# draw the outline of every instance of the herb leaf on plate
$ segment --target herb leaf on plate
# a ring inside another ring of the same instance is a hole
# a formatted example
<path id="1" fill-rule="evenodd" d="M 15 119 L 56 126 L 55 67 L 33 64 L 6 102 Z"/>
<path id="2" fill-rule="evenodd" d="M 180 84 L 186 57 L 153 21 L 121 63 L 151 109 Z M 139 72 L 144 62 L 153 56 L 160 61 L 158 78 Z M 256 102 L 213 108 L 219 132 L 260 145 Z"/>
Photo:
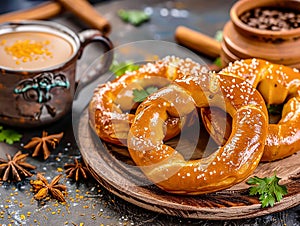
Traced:
<path id="1" fill-rule="evenodd" d="M 271 105 L 267 106 L 269 114 L 281 114 L 283 107 L 283 105 Z"/>
<path id="2" fill-rule="evenodd" d="M 145 89 L 134 89 L 133 92 L 134 99 L 132 99 L 136 102 L 141 102 L 145 100 L 148 96 L 158 90 L 158 88 L 154 86 L 150 86 Z"/>
<path id="3" fill-rule="evenodd" d="M 131 61 L 120 62 L 120 63 L 116 61 L 113 61 L 112 65 L 110 66 L 109 70 L 114 73 L 116 77 L 117 77 L 121 76 L 127 72 L 129 72 L 133 71 L 138 70 L 140 66 L 136 64 L 135 64 Z"/>
<path id="4" fill-rule="evenodd" d="M 284 195 L 288 194 L 286 186 L 282 185 L 278 185 L 281 178 L 277 177 L 275 173 L 272 177 L 268 177 L 260 178 L 256 176 L 255 176 L 251 178 L 246 182 L 250 185 L 254 185 L 250 187 L 249 192 L 250 195 L 259 195 L 259 199 L 261 203 L 263 208 L 270 206 L 274 206 L 275 202 L 279 202 L 283 197 Z"/>

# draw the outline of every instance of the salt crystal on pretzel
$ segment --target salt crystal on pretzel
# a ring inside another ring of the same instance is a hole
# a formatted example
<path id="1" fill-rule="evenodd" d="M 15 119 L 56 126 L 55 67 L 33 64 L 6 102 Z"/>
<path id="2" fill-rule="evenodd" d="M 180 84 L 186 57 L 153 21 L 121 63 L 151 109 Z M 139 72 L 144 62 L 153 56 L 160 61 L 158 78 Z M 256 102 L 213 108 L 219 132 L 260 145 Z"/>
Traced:
<path id="1" fill-rule="evenodd" d="M 167 56 L 162 59 L 154 62 L 150 62 L 143 65 L 137 70 L 132 72 L 128 72 L 112 81 L 104 84 L 99 85 L 95 91 L 89 106 L 89 121 L 91 126 L 98 136 L 104 141 L 119 145 L 126 146 L 127 140 L 127 135 L 130 127 L 135 116 L 134 112 L 138 105 L 134 100 L 133 91 L 135 89 L 142 89 L 151 86 L 155 86 L 159 88 L 169 85 L 175 79 L 193 74 L 193 76 L 199 76 L 201 73 L 209 71 L 206 67 L 200 65 L 189 58 L 184 59 L 173 56 Z M 165 125 L 165 131 L 166 135 L 165 139 L 169 139 L 179 134 L 185 119 L 181 120 L 176 117 L 168 119 Z"/>
<path id="2" fill-rule="evenodd" d="M 283 109 L 281 115 L 281 119 L 276 123 L 270 123 L 268 126 L 268 134 L 262 159 L 262 161 L 272 161 L 284 158 L 291 155 L 300 150 L 300 74 L 298 70 L 285 66 L 271 63 L 267 61 L 259 59 L 248 59 L 232 62 L 219 73 L 242 78 L 257 88 L 264 98 L 267 105 L 283 105 Z M 224 127 L 219 120 L 217 115 L 222 114 L 219 109 L 212 109 L 202 108 L 201 113 L 204 123 L 204 124 L 211 135 L 219 144 L 225 143 L 230 133 L 230 122 Z M 215 115 L 214 121 L 211 121 L 211 114 Z"/>
<path id="3" fill-rule="evenodd" d="M 259 92 L 248 83 L 241 79 L 230 76 L 210 73 L 197 76 L 188 76 L 181 79 L 176 79 L 174 83 L 162 89 L 150 96 L 139 106 L 128 136 L 128 147 L 130 155 L 135 163 L 139 166 L 148 179 L 164 190 L 171 193 L 193 195 L 213 192 L 228 188 L 247 178 L 256 168 L 260 161 L 263 152 L 267 134 L 268 116 L 264 101 Z M 215 152 L 205 158 L 194 160 L 184 159 L 183 155 L 170 146 L 166 145 L 163 141 L 164 137 L 163 126 L 165 121 L 170 115 L 176 117 L 183 117 L 191 112 L 195 107 L 199 108 L 210 106 L 220 107 L 232 116 L 232 132 L 227 142 Z M 246 97 L 241 100 L 240 96 Z"/>

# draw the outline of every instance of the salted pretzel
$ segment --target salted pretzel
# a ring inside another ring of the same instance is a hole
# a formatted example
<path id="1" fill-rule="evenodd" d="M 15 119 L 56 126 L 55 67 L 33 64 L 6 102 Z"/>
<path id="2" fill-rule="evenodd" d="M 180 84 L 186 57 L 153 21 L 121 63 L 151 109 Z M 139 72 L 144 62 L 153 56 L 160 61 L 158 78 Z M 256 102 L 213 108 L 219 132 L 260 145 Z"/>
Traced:
<path id="1" fill-rule="evenodd" d="M 141 169 L 148 179 L 167 192 L 182 194 L 200 194 L 212 192 L 230 187 L 248 177 L 258 165 L 262 155 L 267 134 L 268 114 L 263 98 L 251 85 L 242 79 L 225 75 L 209 73 L 198 76 L 191 76 L 176 80 L 170 85 L 149 96 L 138 108 L 135 119 L 130 129 L 128 137 L 128 149 L 133 160 Z M 215 152 L 205 158 L 194 160 L 185 160 L 183 155 L 170 146 L 166 145 L 163 140 L 165 135 L 163 125 L 168 117 L 183 117 L 191 112 L 195 107 L 200 108 L 210 106 L 220 107 L 232 116 L 232 132 L 227 142 Z"/>
<path id="2" fill-rule="evenodd" d="M 243 78 L 259 90 L 268 106 L 275 105 L 283 105 L 283 109 L 281 115 L 281 119 L 276 123 L 269 123 L 268 130 L 268 134 L 262 159 L 262 161 L 274 161 L 291 155 L 300 150 L 300 74 L 298 70 L 288 67 L 282 65 L 274 64 L 264 60 L 254 59 L 245 59 L 229 64 L 229 66 L 224 69 L 219 73 Z M 219 121 L 220 117 L 214 116 L 214 122 L 210 121 L 211 115 L 210 110 L 204 107 L 201 112 L 204 123 L 205 126 L 217 143 L 222 144 L 228 139 L 228 134 L 230 134 L 230 125 L 225 128 L 221 126 Z M 212 109 L 212 114 L 220 114 L 220 109 Z M 224 136 L 224 130 L 227 130 L 225 136 Z"/>
<path id="3" fill-rule="evenodd" d="M 105 141 L 118 145 L 125 146 L 127 142 L 127 135 L 130 127 L 135 116 L 134 112 L 139 104 L 134 101 L 133 90 L 140 90 L 152 86 L 160 88 L 166 86 L 172 81 L 185 75 L 189 75 L 191 71 L 196 70 L 206 72 L 209 70 L 188 58 L 183 59 L 173 56 L 168 56 L 157 61 L 143 65 L 137 70 L 132 72 L 128 72 L 112 81 L 98 86 L 95 91 L 89 106 L 89 121 L 91 126 L 98 136 Z M 165 139 L 169 139 L 180 133 L 181 124 L 184 123 L 185 119 L 179 120 L 179 118 L 174 117 L 168 119 L 166 123 L 166 135 Z"/>

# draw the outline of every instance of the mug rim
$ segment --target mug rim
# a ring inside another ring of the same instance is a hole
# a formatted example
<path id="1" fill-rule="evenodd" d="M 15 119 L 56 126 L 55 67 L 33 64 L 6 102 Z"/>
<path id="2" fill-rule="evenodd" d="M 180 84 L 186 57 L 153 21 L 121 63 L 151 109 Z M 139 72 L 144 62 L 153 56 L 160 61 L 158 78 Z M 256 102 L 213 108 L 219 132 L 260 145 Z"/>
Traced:
<path id="1" fill-rule="evenodd" d="M 64 61 L 58 64 L 52 66 L 39 69 L 13 69 L 8 67 L 0 66 L 0 70 L 11 73 L 20 74 L 24 75 L 25 74 L 34 74 L 42 72 L 49 71 L 57 70 L 64 67 L 75 59 L 78 55 L 81 45 L 81 41 L 78 35 L 72 30 L 66 26 L 56 22 L 52 21 L 30 20 L 23 20 L 19 21 L 11 21 L 0 24 L 0 37 L 2 34 L 15 33 L 14 29 L 16 29 L 19 27 L 34 26 L 38 26 L 43 27 L 57 31 L 57 35 L 61 38 L 65 39 L 63 35 L 69 36 L 73 43 L 69 43 L 72 45 L 73 51 L 72 55 Z M 35 32 L 35 30 L 24 29 L 22 32 L 30 31 Z M 1 33 L 1 29 L 2 30 L 6 28 L 7 32 Z M 54 34 L 49 31 L 43 31 L 41 32 L 52 34 Z M 36 30 L 37 33 L 42 31 Z M 68 41 L 70 40 L 65 40 Z"/>

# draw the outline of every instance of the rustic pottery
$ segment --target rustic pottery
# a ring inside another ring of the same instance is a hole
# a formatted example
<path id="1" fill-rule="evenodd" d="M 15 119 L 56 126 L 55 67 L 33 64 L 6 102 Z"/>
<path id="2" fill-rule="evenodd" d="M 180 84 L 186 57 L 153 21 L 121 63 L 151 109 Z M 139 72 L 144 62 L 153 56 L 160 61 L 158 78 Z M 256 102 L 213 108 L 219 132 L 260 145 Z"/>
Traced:
<path id="1" fill-rule="evenodd" d="M 240 59 L 249 58 L 259 58 L 271 61 L 272 63 L 282 64 L 293 67 L 300 68 L 300 28 L 276 30 L 268 30 L 256 28 L 250 26 L 241 20 L 240 16 L 246 12 L 259 8 L 272 8 L 288 10 L 298 13 L 300 12 L 300 1 L 294 0 L 262 0 L 258 1 L 248 0 L 240 0 L 233 5 L 230 11 L 230 21 L 226 23 L 223 32 L 223 40 L 221 44 L 221 58 L 223 66 L 225 66 L 230 62 Z"/>

